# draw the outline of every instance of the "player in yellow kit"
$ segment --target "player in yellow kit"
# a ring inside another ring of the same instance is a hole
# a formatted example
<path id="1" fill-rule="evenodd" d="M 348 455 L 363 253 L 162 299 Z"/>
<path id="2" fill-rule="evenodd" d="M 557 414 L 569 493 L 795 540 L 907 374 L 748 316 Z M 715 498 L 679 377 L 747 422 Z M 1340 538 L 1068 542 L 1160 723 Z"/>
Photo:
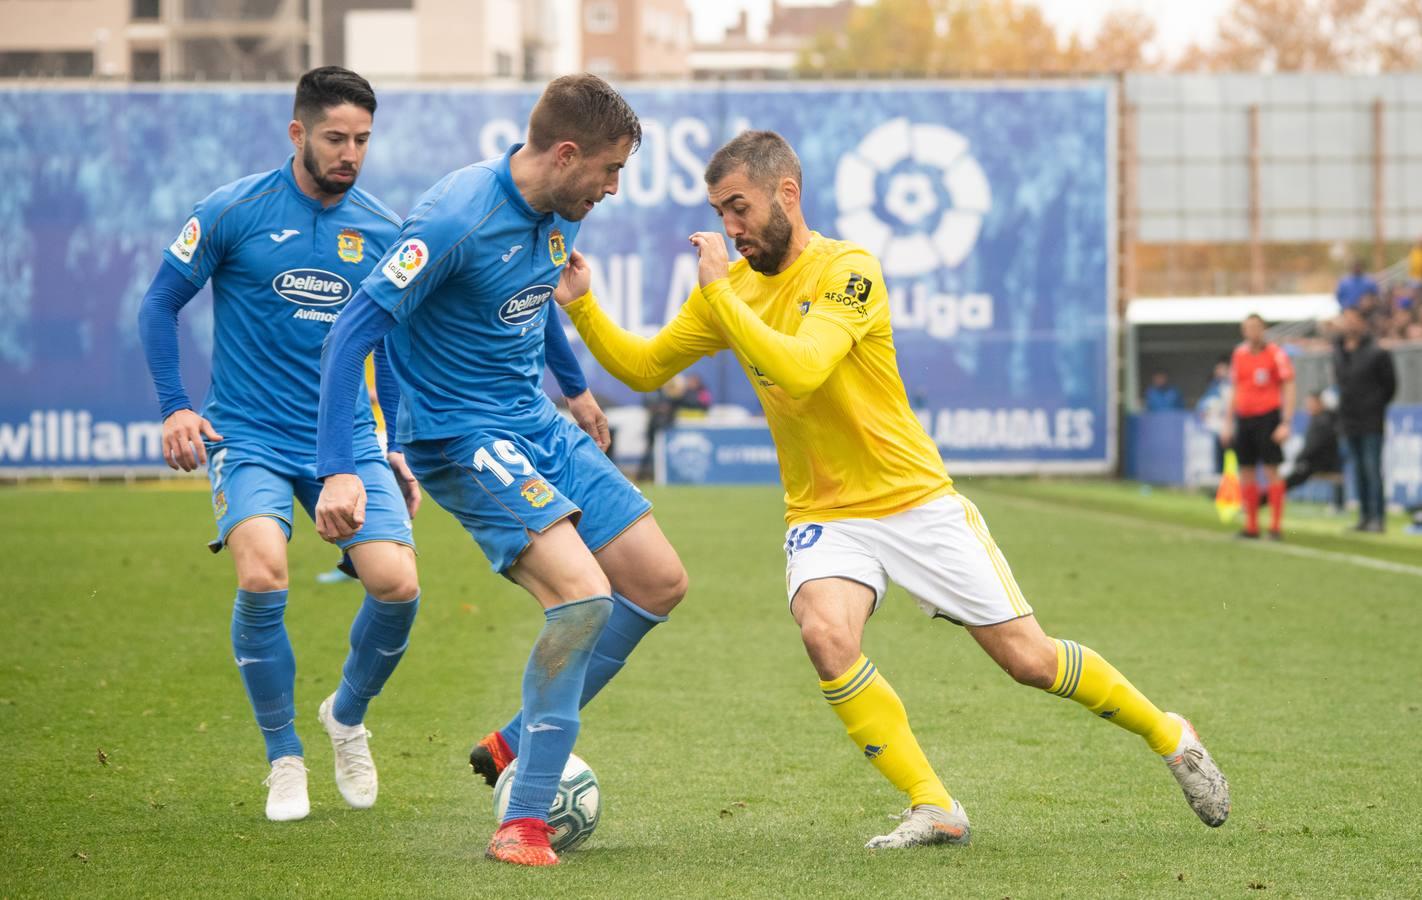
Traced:
<path id="1" fill-rule="evenodd" d="M 963 625 L 987 653 L 1018 681 L 1073 700 L 1144 739 L 1174 773 L 1190 805 L 1207 825 L 1219 826 L 1229 814 L 1228 784 L 1187 721 L 1157 708 L 1094 650 L 1044 634 L 977 508 L 955 490 L 936 447 L 910 408 L 897 368 L 884 278 L 875 257 L 856 245 L 826 238 L 808 229 L 801 212 L 801 166 L 792 148 L 774 132 L 754 131 L 739 135 L 713 155 L 706 172 L 709 200 L 743 259 L 731 265 L 722 235 L 704 232 L 690 236 L 700 255 L 699 285 L 675 319 L 649 340 L 630 333 L 611 322 L 590 293 L 589 265 L 575 252 L 555 293 L 595 357 L 607 370 L 637 391 L 651 391 L 701 357 L 732 349 L 755 387 L 775 440 L 787 501 L 787 584 L 790 606 L 826 700 L 843 722 L 853 742 L 887 779 L 908 795 L 910 806 L 893 832 L 869 840 L 870 849 L 968 842 L 971 827 L 961 804 L 950 796 L 913 736 L 903 704 L 882 673 L 861 653 L 861 633 L 891 580 L 905 588 L 928 614 Z"/>

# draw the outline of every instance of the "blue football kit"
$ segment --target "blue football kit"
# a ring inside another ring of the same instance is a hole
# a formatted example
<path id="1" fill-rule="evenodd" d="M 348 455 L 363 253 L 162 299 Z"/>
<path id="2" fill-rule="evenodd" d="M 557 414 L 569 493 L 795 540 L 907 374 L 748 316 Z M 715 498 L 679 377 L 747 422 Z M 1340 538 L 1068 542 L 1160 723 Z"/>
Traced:
<path id="1" fill-rule="evenodd" d="M 178 368 L 178 312 L 211 279 L 214 313 L 212 379 L 201 413 L 223 439 L 205 443 L 218 536 L 209 546 L 217 553 L 235 526 L 253 518 L 272 517 L 291 536 L 293 496 L 312 514 L 322 486 L 316 476 L 316 420 L 320 399 L 320 350 L 333 322 L 399 231 L 399 218 L 367 193 L 353 187 L 328 207 L 302 192 L 294 178 L 294 157 L 281 168 L 228 183 L 200 202 L 168 250 L 140 311 L 140 329 L 164 419 L 191 406 Z M 289 590 L 239 590 L 232 609 L 231 638 L 234 657 L 264 739 L 268 761 L 289 777 L 304 750 L 295 728 L 295 659 L 283 620 Z M 336 690 L 321 708 L 322 723 L 345 740 L 362 740 L 365 711 L 403 657 L 420 596 L 383 600 L 367 594 L 351 628 L 351 647 Z M 342 426 L 352 441 L 356 464 L 369 489 L 365 526 L 341 544 L 343 549 L 368 541 L 389 541 L 414 546 L 405 503 L 379 445 L 368 393 L 363 389 Z M 299 803 L 269 779 L 268 818 L 301 818 L 309 810 L 303 785 Z M 351 805 L 362 807 L 375 801 L 373 774 L 368 794 L 343 794 Z"/>
<path id="2" fill-rule="evenodd" d="M 328 208 L 302 192 L 295 182 L 291 159 L 281 168 L 241 179 L 218 189 L 198 204 L 163 258 L 196 289 L 212 280 L 214 328 L 211 384 L 201 411 L 224 440 L 209 445 L 209 470 L 218 534 L 210 546 L 217 552 L 234 526 L 258 515 L 276 517 L 290 537 L 293 495 L 310 514 L 321 489 L 315 471 L 321 345 L 340 311 L 398 234 L 400 219 L 370 194 L 355 186 Z M 405 505 L 378 442 L 368 393 L 361 391 L 354 410 L 352 438 L 355 456 L 369 489 L 366 525 L 341 547 L 377 539 L 413 544 Z M 164 417 L 188 405 L 186 395 L 160 397 Z"/>
<path id="3" fill-rule="evenodd" d="M 420 199 L 390 250 L 362 284 L 360 292 L 393 321 L 384 345 L 401 392 L 395 434 L 413 471 L 436 502 L 456 516 L 481 547 L 496 572 L 508 570 L 527 546 L 530 533 L 541 533 L 561 519 L 574 518 L 584 543 L 596 552 L 650 510 L 650 505 L 582 431 L 561 416 L 541 388 L 546 331 L 562 330 L 553 313 L 553 292 L 578 232 L 578 223 L 531 209 L 513 182 L 508 163 L 518 144 L 505 155 L 461 168 L 443 178 Z M 348 469 L 347 451 L 321 446 L 318 473 L 323 476 Z M 350 312 L 360 320 L 359 298 Z"/>
<path id="4" fill-rule="evenodd" d="M 578 234 L 578 223 L 532 209 L 513 180 L 509 163 L 521 144 L 501 156 L 449 173 L 420 199 L 388 253 L 366 279 L 332 334 L 323 368 L 317 472 L 321 477 L 354 472 L 355 464 L 343 430 L 359 358 L 381 337 L 401 394 L 395 433 L 410 466 L 435 501 L 455 516 L 478 543 L 495 571 L 507 572 L 537 535 L 564 519 L 573 519 L 584 543 L 595 553 L 649 512 L 650 504 L 582 431 L 561 416 L 541 388 L 546 333 L 562 332 L 552 308 L 554 290 Z M 636 641 L 660 620 L 618 596 L 574 597 L 548 609 L 523 680 L 523 709 L 504 730 L 520 761 L 503 822 L 528 818 L 545 820 L 580 726 L 579 708 L 619 670 Z"/>

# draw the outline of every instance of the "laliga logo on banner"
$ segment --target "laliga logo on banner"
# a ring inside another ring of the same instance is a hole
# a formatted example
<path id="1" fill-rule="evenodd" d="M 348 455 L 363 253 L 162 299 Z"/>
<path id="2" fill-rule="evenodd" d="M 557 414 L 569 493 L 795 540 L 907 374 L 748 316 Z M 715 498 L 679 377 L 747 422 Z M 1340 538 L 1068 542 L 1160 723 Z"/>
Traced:
<path id="1" fill-rule="evenodd" d="M 879 258 L 886 276 L 922 276 L 942 267 L 955 268 L 968 256 L 976 241 L 983 218 L 991 208 L 991 190 L 980 164 L 968 152 L 968 140 L 942 125 L 915 123 L 901 117 L 880 125 L 863 138 L 855 150 L 841 157 L 836 172 L 837 226 L 841 236 L 862 245 Z M 880 177 L 888 178 L 884 197 L 877 195 Z M 885 221 L 876 210 L 880 207 L 897 222 Z"/>

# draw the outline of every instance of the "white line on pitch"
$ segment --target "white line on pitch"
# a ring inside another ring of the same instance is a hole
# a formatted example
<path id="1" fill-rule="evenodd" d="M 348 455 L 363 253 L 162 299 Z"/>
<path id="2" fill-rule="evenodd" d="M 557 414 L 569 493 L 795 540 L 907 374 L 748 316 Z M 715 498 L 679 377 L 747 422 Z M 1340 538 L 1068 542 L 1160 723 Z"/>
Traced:
<path id="1" fill-rule="evenodd" d="M 1129 524 L 1134 526 L 1149 525 L 1158 529 L 1202 539 L 1233 543 L 1233 538 L 1212 530 L 1178 523 L 1164 522 L 1149 518 L 1085 507 L 1079 507 L 1044 499 L 1023 497 L 1013 493 L 1000 493 L 988 488 L 984 492 L 998 499 L 1023 505 L 1060 511 L 1068 508 L 1073 514 L 1090 516 L 1100 520 Z M 1414 566 L 1366 556 L 1303 546 L 1259 540 L 1234 545 L 1299 557 L 1339 562 L 1391 573 L 1422 578 L 1422 567 Z"/>

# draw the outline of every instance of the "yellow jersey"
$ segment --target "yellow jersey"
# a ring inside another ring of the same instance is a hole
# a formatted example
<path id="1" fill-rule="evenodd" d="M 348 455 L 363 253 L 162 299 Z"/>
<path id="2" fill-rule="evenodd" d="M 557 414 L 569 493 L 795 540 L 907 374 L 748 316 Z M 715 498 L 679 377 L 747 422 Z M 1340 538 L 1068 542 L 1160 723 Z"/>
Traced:
<path id="1" fill-rule="evenodd" d="M 628 333 L 610 320 L 589 293 L 565 307 L 591 352 L 608 371 L 636 390 L 651 391 L 697 360 L 724 349 L 732 349 L 760 399 L 776 446 L 790 525 L 849 518 L 879 518 L 915 507 L 954 491 L 937 448 L 910 407 L 897 367 L 887 292 L 878 260 L 860 246 L 813 235 L 807 246 L 785 271 L 769 276 L 754 272 L 743 259 L 731 264 L 727 277 L 693 291 L 677 316 L 650 340 Z"/>

